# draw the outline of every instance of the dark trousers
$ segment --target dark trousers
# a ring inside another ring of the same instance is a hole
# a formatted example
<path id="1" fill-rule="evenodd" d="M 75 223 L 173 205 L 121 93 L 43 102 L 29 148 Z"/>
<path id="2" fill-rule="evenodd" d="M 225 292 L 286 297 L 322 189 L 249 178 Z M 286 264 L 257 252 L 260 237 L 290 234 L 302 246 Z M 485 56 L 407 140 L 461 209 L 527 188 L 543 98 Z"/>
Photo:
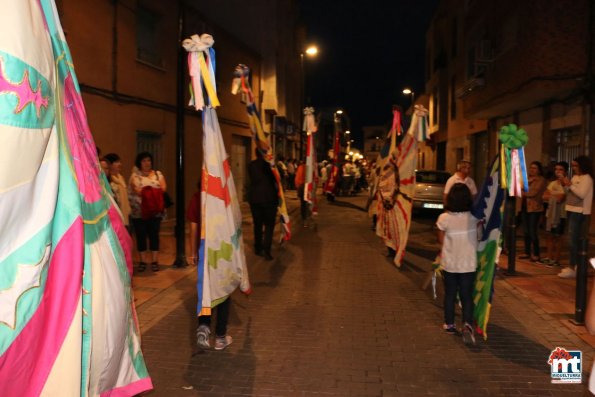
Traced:
<path id="1" fill-rule="evenodd" d="M 570 255 L 569 262 L 570 268 L 579 265 L 579 253 L 582 241 L 586 238 L 588 231 L 589 221 L 589 216 L 579 213 L 567 211 L 568 236 L 569 238 L 569 253 Z"/>
<path id="2" fill-rule="evenodd" d="M 305 187 L 304 185 L 301 185 L 297 190 L 298 197 L 300 201 L 300 209 L 302 221 L 308 219 L 310 210 L 310 204 L 304 199 Z"/>
<path id="3" fill-rule="evenodd" d="M 277 211 L 277 205 L 274 203 L 255 203 L 250 205 L 254 226 L 254 245 L 256 252 L 261 252 L 263 251 L 270 254 L 271 250 L 273 233 L 274 229 Z M 263 226 L 264 228 L 264 237 L 263 234 Z"/>
<path id="4" fill-rule="evenodd" d="M 535 256 L 539 257 L 540 253 L 539 241 L 538 234 L 538 226 L 540 218 L 541 218 L 542 212 L 530 212 L 522 211 L 522 219 L 524 234 L 525 254 L 529 256 Z"/>
<path id="5" fill-rule="evenodd" d="M 152 251 L 159 251 L 159 234 L 161 219 L 160 217 L 156 217 L 148 219 L 131 218 L 136 236 L 137 244 L 137 248 L 139 252 L 143 252 L 147 250 L 147 238 L 148 236 L 150 249 Z"/>
<path id="6" fill-rule="evenodd" d="M 461 273 L 452 273 L 443 271 L 443 275 L 445 291 L 444 302 L 444 315 L 445 323 L 449 325 L 454 323 L 456 298 L 458 293 L 462 305 L 463 317 L 463 322 L 471 324 L 473 323 L 473 291 L 475 279 L 475 272 Z"/>
<path id="7" fill-rule="evenodd" d="M 224 301 L 222 302 L 213 309 L 216 313 L 217 318 L 215 332 L 216 336 L 222 337 L 226 336 L 228 320 L 229 318 L 229 312 L 231 297 L 229 297 Z M 205 325 L 210 328 L 211 322 L 211 315 L 204 316 L 199 316 L 198 319 L 199 325 Z"/>

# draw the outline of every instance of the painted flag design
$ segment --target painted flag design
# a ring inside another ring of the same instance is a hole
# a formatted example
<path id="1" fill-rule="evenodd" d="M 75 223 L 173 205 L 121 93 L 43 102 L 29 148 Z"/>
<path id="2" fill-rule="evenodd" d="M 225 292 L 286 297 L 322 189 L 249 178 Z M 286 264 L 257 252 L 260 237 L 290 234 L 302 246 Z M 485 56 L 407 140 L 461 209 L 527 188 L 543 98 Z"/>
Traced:
<path id="1" fill-rule="evenodd" d="M 493 286 L 496 265 L 500 254 L 500 239 L 502 223 L 502 208 L 504 193 L 500 186 L 500 177 L 499 158 L 497 155 L 490 167 L 489 172 L 475 201 L 472 212 L 475 217 L 480 220 L 484 230 L 477 235 L 482 237 L 478 244 L 477 253 L 478 267 L 474 291 L 474 317 L 478 330 L 487 340 L 487 326 L 489 319 L 493 294 Z"/>
<path id="2" fill-rule="evenodd" d="M 269 134 L 264 131 L 260 119 L 260 115 L 255 103 L 253 94 L 249 79 L 250 69 L 245 65 L 239 63 L 234 72 L 234 77 L 232 85 L 232 94 L 236 95 L 240 90 L 245 95 L 246 101 L 246 106 L 253 138 L 257 149 L 262 155 L 265 161 L 269 163 L 276 182 L 278 194 L 278 210 L 281 217 L 281 242 L 290 240 L 291 236 L 291 225 L 280 175 L 276 166 Z"/>
<path id="3" fill-rule="evenodd" d="M 194 96 L 190 103 L 197 109 L 202 111 L 203 129 L 203 161 L 201 183 L 201 237 L 197 267 L 198 277 L 197 288 L 198 294 L 197 315 L 210 315 L 212 309 L 225 300 L 239 287 L 241 291 L 247 294 L 251 292 L 244 250 L 242 231 L 242 218 L 228 155 L 225 148 L 215 107 L 220 105 L 216 95 L 215 78 L 215 52 L 212 47 L 214 41 L 211 35 L 204 34 L 184 40 L 183 45 L 188 52 L 188 64 Z M 208 94 L 205 98 L 202 94 L 203 90 Z"/>
<path id="4" fill-rule="evenodd" d="M 131 289 L 131 240 L 124 228 L 121 215 L 110 194 L 107 181 L 100 168 L 71 58 L 53 0 L 0 0 L 0 27 L 0 154 L 0 276 L 0 394 L 4 397 L 55 396 L 131 396 L 153 388 L 140 349 L 140 338 Z"/>

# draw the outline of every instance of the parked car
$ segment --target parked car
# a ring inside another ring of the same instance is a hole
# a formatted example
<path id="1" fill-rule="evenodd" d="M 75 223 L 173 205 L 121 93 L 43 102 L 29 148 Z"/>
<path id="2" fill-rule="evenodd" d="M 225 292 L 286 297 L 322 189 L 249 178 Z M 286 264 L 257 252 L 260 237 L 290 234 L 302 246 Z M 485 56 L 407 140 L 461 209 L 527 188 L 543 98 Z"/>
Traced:
<path id="1" fill-rule="evenodd" d="M 443 196 L 445 185 L 451 174 L 445 171 L 427 170 L 416 170 L 416 182 L 413 203 L 413 210 L 443 210 Z"/>

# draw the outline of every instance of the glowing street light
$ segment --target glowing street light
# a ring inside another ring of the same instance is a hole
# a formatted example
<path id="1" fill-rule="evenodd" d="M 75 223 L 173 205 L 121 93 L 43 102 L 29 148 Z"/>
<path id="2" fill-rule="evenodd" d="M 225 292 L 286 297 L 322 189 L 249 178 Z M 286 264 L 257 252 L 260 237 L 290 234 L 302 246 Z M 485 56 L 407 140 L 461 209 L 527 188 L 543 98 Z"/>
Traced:
<path id="1" fill-rule="evenodd" d="M 350 134 L 350 131 L 348 130 L 344 132 L 346 133 L 344 134 Z"/>
<path id="2" fill-rule="evenodd" d="M 343 111 L 340 109 L 335 112 L 340 115 L 343 114 Z"/>
<path id="3" fill-rule="evenodd" d="M 305 51 L 305 53 L 309 56 L 316 56 L 318 52 L 318 48 L 314 45 L 310 45 Z"/>
<path id="4" fill-rule="evenodd" d="M 404 88 L 402 91 L 402 93 L 406 95 L 410 95 L 411 97 L 411 105 L 415 104 L 414 103 L 415 93 L 409 88 Z"/>

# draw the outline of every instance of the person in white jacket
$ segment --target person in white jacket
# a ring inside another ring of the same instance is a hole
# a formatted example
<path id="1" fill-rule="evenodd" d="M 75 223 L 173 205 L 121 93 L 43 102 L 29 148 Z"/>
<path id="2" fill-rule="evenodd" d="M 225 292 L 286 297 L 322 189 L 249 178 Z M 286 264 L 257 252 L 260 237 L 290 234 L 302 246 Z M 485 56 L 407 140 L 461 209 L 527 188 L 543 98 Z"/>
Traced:
<path id="1" fill-rule="evenodd" d="M 586 238 L 588 228 L 590 224 L 590 217 L 593 200 L 593 191 L 592 160 L 586 156 L 579 156 L 572 161 L 571 166 L 573 173 L 572 179 L 563 178 L 561 182 L 566 192 L 566 208 L 568 226 L 569 246 L 570 250 L 569 267 L 562 270 L 558 275 L 560 278 L 572 278 L 576 277 L 576 269 L 579 259 L 579 250 L 582 239 Z"/>

